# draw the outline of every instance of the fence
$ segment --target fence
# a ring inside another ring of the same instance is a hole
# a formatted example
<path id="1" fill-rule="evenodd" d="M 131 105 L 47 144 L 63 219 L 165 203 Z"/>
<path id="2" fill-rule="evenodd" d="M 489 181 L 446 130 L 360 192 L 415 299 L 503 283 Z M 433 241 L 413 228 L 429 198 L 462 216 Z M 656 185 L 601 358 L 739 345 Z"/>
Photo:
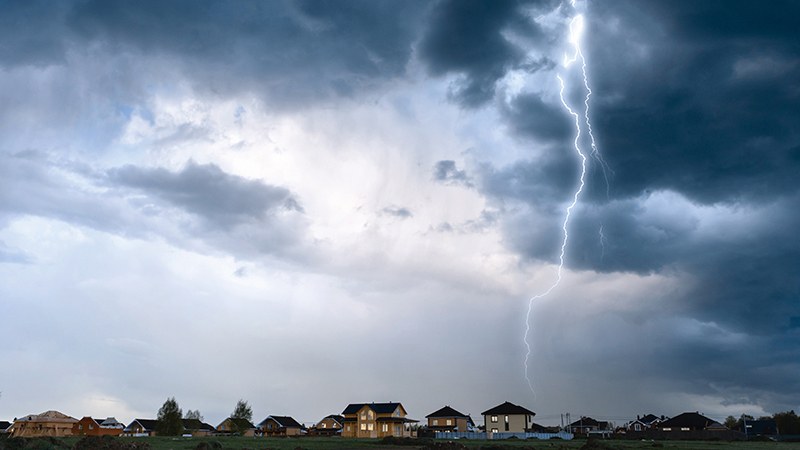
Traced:
<path id="1" fill-rule="evenodd" d="M 511 438 L 522 439 L 538 439 L 542 440 L 557 439 L 569 440 L 573 439 L 574 435 L 570 433 L 563 432 L 555 433 L 526 433 L 522 432 L 518 433 L 506 432 L 487 433 L 483 432 L 435 432 L 435 439 L 470 439 L 475 440 L 498 439 L 507 439 Z"/>

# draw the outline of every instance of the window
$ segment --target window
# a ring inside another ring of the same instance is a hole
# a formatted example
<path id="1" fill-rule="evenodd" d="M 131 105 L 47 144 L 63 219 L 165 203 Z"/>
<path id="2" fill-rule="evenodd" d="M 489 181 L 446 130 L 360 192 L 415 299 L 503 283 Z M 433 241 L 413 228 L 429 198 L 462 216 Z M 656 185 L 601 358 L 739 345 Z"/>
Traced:
<path id="1" fill-rule="evenodd" d="M 438 426 L 438 419 L 433 419 L 433 426 Z"/>
<path id="2" fill-rule="evenodd" d="M 346 431 L 351 431 L 351 426 L 348 424 L 346 428 L 348 430 Z"/>
<path id="3" fill-rule="evenodd" d="M 637 423 L 637 424 L 634 425 L 634 430 L 637 431 L 641 431 L 641 425 Z"/>
<path id="4" fill-rule="evenodd" d="M 498 417 L 496 415 L 492 415 L 490 419 L 491 421 L 491 423 L 497 423 L 498 421 Z"/>
<path id="5" fill-rule="evenodd" d="M 500 431 L 496 428 L 492 428 L 491 431 L 493 433 L 497 433 Z"/>
<path id="6" fill-rule="evenodd" d="M 451 419 L 447 419 L 446 421 L 446 425 L 449 426 L 453 425 L 452 424 L 452 420 Z"/>
<path id="7" fill-rule="evenodd" d="M 361 423 L 360 427 L 361 431 L 366 431 L 366 428 L 367 424 L 365 423 Z"/>
<path id="8" fill-rule="evenodd" d="M 373 431 L 374 429 L 374 425 L 373 423 L 369 423 L 367 424 L 367 428 L 369 431 Z"/>
<path id="9" fill-rule="evenodd" d="M 384 432 L 388 432 L 388 424 L 384 424 L 386 423 L 382 424 L 382 430 L 380 431 Z"/>
<path id="10" fill-rule="evenodd" d="M 509 421 L 509 417 L 510 416 L 506 415 L 504 417 L 504 423 L 505 431 L 509 431 L 510 429 Z"/>
<path id="11" fill-rule="evenodd" d="M 690 431 L 690 428 L 688 427 L 681 427 L 681 431 Z"/>
<path id="12" fill-rule="evenodd" d="M 671 431 L 671 428 L 669 427 L 664 427 L 666 428 L 662 428 L 662 431 Z"/>
<path id="13" fill-rule="evenodd" d="M 362 412 L 361 415 L 361 419 L 362 421 L 367 419 L 366 412 Z"/>
<path id="14" fill-rule="evenodd" d="M 396 425 L 395 428 L 395 434 L 397 435 L 401 435 L 402 433 L 401 427 L 400 425 Z"/>

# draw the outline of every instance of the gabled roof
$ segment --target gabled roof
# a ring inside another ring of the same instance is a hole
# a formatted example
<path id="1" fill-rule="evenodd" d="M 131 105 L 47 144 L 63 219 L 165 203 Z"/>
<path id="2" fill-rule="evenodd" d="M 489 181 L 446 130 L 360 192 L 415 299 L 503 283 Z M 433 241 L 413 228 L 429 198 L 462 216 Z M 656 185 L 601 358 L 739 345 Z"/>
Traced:
<path id="1" fill-rule="evenodd" d="M 648 414 L 637 420 L 645 424 L 651 424 L 656 421 L 660 420 L 659 417 L 652 414 Z"/>
<path id="2" fill-rule="evenodd" d="M 331 419 L 338 423 L 340 425 L 342 425 L 344 421 L 344 417 L 341 415 L 329 415 L 325 417 L 319 422 L 325 421 L 323 420 L 327 419 Z"/>
<path id="3" fill-rule="evenodd" d="M 390 402 L 382 403 L 376 403 L 353 403 L 348 405 L 342 413 L 343 415 L 348 414 L 355 414 L 362 408 L 366 405 L 370 407 L 375 413 L 382 414 L 391 413 L 395 411 L 398 406 L 402 406 L 401 403 Z"/>
<path id="4" fill-rule="evenodd" d="M 100 419 L 95 419 L 99 424 L 101 427 L 108 428 L 124 428 L 124 424 L 121 423 L 116 420 L 116 418 L 112 417 L 107 417 L 106 419 L 98 420 Z"/>
<path id="5" fill-rule="evenodd" d="M 705 429 L 712 426 L 715 427 L 722 425 L 715 421 L 696 412 L 685 412 L 661 423 L 659 427 L 666 428 L 689 428 L 699 430 Z"/>
<path id="6" fill-rule="evenodd" d="M 449 406 L 446 406 L 426 416 L 426 418 L 446 418 L 444 417 L 468 418 L 468 416 L 456 410 Z"/>
<path id="7" fill-rule="evenodd" d="M 260 427 L 265 424 L 268 420 L 272 420 L 276 422 L 280 427 L 287 428 L 303 428 L 303 426 L 290 416 L 277 416 L 271 415 L 264 419 L 258 426 Z"/>
<path id="8" fill-rule="evenodd" d="M 151 419 L 142 419 L 136 418 L 124 429 L 129 430 L 135 425 L 133 424 L 137 423 L 146 431 L 155 431 L 157 426 L 157 420 Z"/>
<path id="9" fill-rule="evenodd" d="M 514 415 L 529 415 L 533 416 L 537 414 L 521 406 L 520 406 L 507 401 L 495 407 L 483 412 L 482 415 L 499 415 L 503 414 Z"/>
<path id="10" fill-rule="evenodd" d="M 242 418 L 231 418 L 229 417 L 222 421 L 217 427 L 218 428 L 226 422 L 230 420 L 235 427 L 240 431 L 244 430 L 253 429 L 257 427 L 246 419 Z"/>
<path id="11" fill-rule="evenodd" d="M 198 419 L 182 419 L 182 423 L 184 430 L 195 431 L 208 431 L 212 432 L 217 430 L 211 425 L 203 422 Z"/>
<path id="12" fill-rule="evenodd" d="M 590 417 L 582 417 L 569 425 L 571 427 L 591 427 L 600 426 L 608 422 L 600 422 Z"/>

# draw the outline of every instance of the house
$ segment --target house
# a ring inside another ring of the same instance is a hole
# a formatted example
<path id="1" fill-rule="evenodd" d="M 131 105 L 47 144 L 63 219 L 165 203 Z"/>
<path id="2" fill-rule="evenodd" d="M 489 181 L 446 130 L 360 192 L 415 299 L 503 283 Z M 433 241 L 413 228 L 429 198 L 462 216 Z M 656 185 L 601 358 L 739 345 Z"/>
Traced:
<path id="1" fill-rule="evenodd" d="M 407 412 L 401 403 L 388 402 L 386 403 L 359 403 L 349 404 L 342 413 L 344 417 L 344 426 L 341 437 L 378 438 L 391 436 L 398 437 L 411 437 L 412 433 L 404 427 L 408 423 L 415 423 L 419 421 L 406 418 Z"/>
<path id="2" fill-rule="evenodd" d="M 668 419 L 664 416 L 656 416 L 652 414 L 648 414 L 640 417 L 638 414 L 637 419 L 630 422 L 625 427 L 626 431 L 636 432 L 645 431 L 651 429 L 655 427 L 659 424 Z"/>
<path id="3" fill-rule="evenodd" d="M 156 436 L 157 420 L 151 419 L 142 419 L 136 418 L 127 426 L 123 429 L 123 436 L 139 437 Z"/>
<path id="4" fill-rule="evenodd" d="M 228 417 L 216 427 L 217 433 L 228 434 L 236 434 L 249 437 L 254 436 L 257 429 L 249 420 L 241 418 L 232 418 Z"/>
<path id="5" fill-rule="evenodd" d="M 745 432 L 746 437 L 765 436 L 774 436 L 778 435 L 778 430 L 776 421 L 773 419 L 761 419 L 757 420 L 744 420 L 742 429 L 740 431 Z"/>
<path id="6" fill-rule="evenodd" d="M 426 416 L 428 420 L 428 427 L 430 430 L 444 432 L 465 432 L 474 430 L 475 425 L 470 416 L 462 413 L 447 405 L 442 408 Z"/>
<path id="7" fill-rule="evenodd" d="M 209 436 L 216 432 L 216 429 L 211 425 L 207 423 L 203 422 L 198 419 L 182 419 L 182 423 L 184 431 L 183 432 L 184 435 L 190 435 L 193 437 L 198 437 Z"/>
<path id="8" fill-rule="evenodd" d="M 526 432 L 532 423 L 535 413 L 521 406 L 520 406 L 507 401 L 499 405 L 483 412 L 485 426 L 488 433 L 509 432 Z"/>
<path id="9" fill-rule="evenodd" d="M 315 436 L 331 436 L 340 435 L 344 424 L 344 417 L 340 415 L 328 415 L 317 423 L 309 430 L 308 434 Z"/>
<path id="10" fill-rule="evenodd" d="M 10 429 L 12 425 L 10 422 L 6 421 L 0 421 L 0 434 L 9 432 Z"/>
<path id="11" fill-rule="evenodd" d="M 714 431 L 724 431 L 728 428 L 716 421 L 702 415 L 697 412 L 686 412 L 660 423 L 658 427 L 661 431 L 668 432 L 682 432 L 703 430 Z"/>
<path id="12" fill-rule="evenodd" d="M 575 434 L 587 435 L 594 432 L 600 432 L 611 431 L 611 426 L 609 422 L 605 421 L 598 421 L 590 417 L 582 416 L 581 418 L 568 425 L 568 430 Z"/>
<path id="13" fill-rule="evenodd" d="M 68 436 L 72 435 L 73 426 L 78 420 L 57 411 L 50 410 L 37 415 L 29 415 L 19 419 L 16 419 L 11 429 L 11 436 L 18 437 L 50 436 L 59 437 Z"/>
<path id="14" fill-rule="evenodd" d="M 263 435 L 268 437 L 275 436 L 298 436 L 304 432 L 304 427 L 294 419 L 288 416 L 276 416 L 270 415 L 260 423 L 257 425 Z"/>
<path id="15" fill-rule="evenodd" d="M 124 427 L 112 417 L 110 418 L 97 420 L 87 415 L 72 425 L 72 434 L 79 436 L 119 436 L 123 433 Z"/>

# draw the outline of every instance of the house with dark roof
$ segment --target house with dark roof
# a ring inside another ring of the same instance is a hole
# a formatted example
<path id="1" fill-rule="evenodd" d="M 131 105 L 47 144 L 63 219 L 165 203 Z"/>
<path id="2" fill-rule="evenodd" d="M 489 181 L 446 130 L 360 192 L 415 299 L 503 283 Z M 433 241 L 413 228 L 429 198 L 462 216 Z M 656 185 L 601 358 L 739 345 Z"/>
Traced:
<path id="1" fill-rule="evenodd" d="M 0 421 L 0 434 L 8 432 L 12 425 L 10 422 L 6 421 Z"/>
<path id="2" fill-rule="evenodd" d="M 85 416 L 72 426 L 72 435 L 83 436 L 118 436 L 123 433 L 124 427 L 113 418 L 101 419 L 95 419 L 89 416 Z"/>
<path id="3" fill-rule="evenodd" d="M 229 418 L 226 419 L 216 427 L 217 432 L 221 434 L 232 434 L 246 436 L 250 437 L 255 435 L 257 427 L 247 420 L 242 418 Z"/>
<path id="4" fill-rule="evenodd" d="M 594 432 L 602 432 L 611 431 L 611 426 L 609 422 L 605 421 L 598 421 L 590 417 L 582 416 L 579 419 L 568 425 L 568 430 L 575 434 L 587 435 Z"/>
<path id="5" fill-rule="evenodd" d="M 264 436 L 297 436 L 303 434 L 306 428 L 290 416 L 282 416 L 270 415 L 257 425 Z"/>
<path id="6" fill-rule="evenodd" d="M 773 419 L 762 419 L 758 420 L 743 420 L 741 430 L 747 437 L 766 436 L 778 436 L 778 431 L 777 422 Z"/>
<path id="7" fill-rule="evenodd" d="M 216 432 L 216 430 L 213 426 L 198 419 L 182 419 L 183 430 L 183 435 L 190 435 L 194 437 L 210 436 Z"/>
<path id="8" fill-rule="evenodd" d="M 629 422 L 625 427 L 626 431 L 637 432 L 645 431 L 651 429 L 655 427 L 662 422 L 668 419 L 668 418 L 662 415 L 661 417 L 652 414 L 648 414 L 640 417 L 638 414 L 636 419 Z"/>
<path id="9" fill-rule="evenodd" d="M 475 424 L 470 416 L 462 413 L 447 405 L 442 408 L 426 416 L 428 420 L 427 428 L 434 431 L 447 432 L 466 432 L 474 430 Z"/>
<path id="10" fill-rule="evenodd" d="M 401 403 L 388 402 L 384 403 L 354 403 L 347 406 L 342 413 L 344 425 L 341 437 L 376 438 L 381 438 L 390 436 L 397 437 L 412 437 L 412 432 L 406 428 L 406 424 L 419 422 L 406 417 L 407 413 Z"/>
<path id="11" fill-rule="evenodd" d="M 321 420 L 308 430 L 308 435 L 315 436 L 331 436 L 340 435 L 343 428 L 344 418 L 342 415 L 328 415 Z"/>
<path id="12" fill-rule="evenodd" d="M 123 429 L 123 436 L 141 437 L 156 436 L 157 420 L 151 419 L 142 419 L 136 418 L 127 426 Z"/>
<path id="13" fill-rule="evenodd" d="M 536 413 L 516 404 L 507 401 L 503 403 L 487 410 L 482 413 L 487 433 L 492 433 L 515 432 L 519 433 L 528 431 Z"/>
<path id="14" fill-rule="evenodd" d="M 704 430 L 711 431 L 724 431 L 728 430 L 725 426 L 718 422 L 702 415 L 697 412 L 686 412 L 660 423 L 658 427 L 661 431 L 668 432 L 683 432 Z"/>

